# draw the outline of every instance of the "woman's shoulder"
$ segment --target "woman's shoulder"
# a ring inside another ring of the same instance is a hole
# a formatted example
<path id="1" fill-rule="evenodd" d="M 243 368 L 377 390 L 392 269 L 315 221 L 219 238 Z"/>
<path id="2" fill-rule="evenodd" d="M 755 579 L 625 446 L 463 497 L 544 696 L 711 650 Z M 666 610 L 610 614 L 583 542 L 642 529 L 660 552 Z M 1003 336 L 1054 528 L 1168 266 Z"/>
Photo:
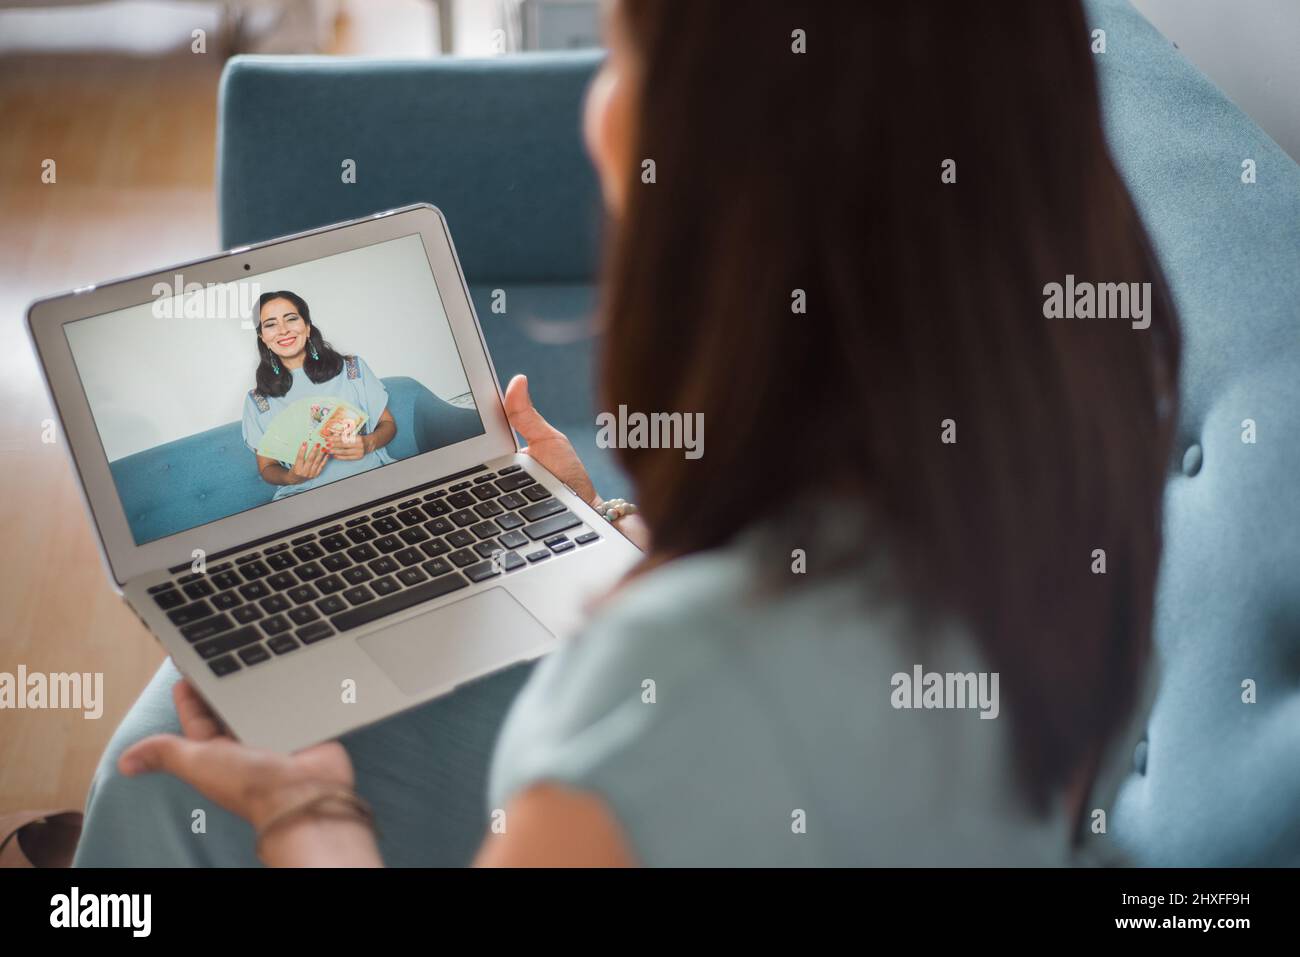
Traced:
<path id="1" fill-rule="evenodd" d="M 506 721 L 494 766 L 493 797 L 500 800 L 538 779 L 558 780 L 603 796 L 642 857 L 653 863 L 883 863 L 912 860 L 969 862 L 995 852 L 988 841 L 947 848 L 943 825 L 909 818 L 916 801 L 964 800 L 988 823 L 988 835 L 1027 821 L 1010 776 L 1007 722 L 982 720 L 974 713 L 898 711 L 892 699 L 892 678 L 921 664 L 939 671 L 983 671 L 974 645 L 957 629 L 941 629 L 929 643 L 920 643 L 912 609 L 872 585 L 888 563 L 871 556 L 842 572 L 780 582 L 770 578 L 774 566 L 797 579 L 789 549 L 773 554 L 774 537 L 752 534 L 728 546 L 668 563 L 629 584 L 574 638 L 540 664 Z M 807 841 L 789 841 L 795 811 L 809 815 Z M 689 825 L 705 809 L 712 818 L 708 835 Z M 1035 842 L 1021 841 L 1027 859 L 1046 852 Z M 882 831 L 875 813 L 893 817 Z M 726 807 L 726 827 L 712 813 Z"/>

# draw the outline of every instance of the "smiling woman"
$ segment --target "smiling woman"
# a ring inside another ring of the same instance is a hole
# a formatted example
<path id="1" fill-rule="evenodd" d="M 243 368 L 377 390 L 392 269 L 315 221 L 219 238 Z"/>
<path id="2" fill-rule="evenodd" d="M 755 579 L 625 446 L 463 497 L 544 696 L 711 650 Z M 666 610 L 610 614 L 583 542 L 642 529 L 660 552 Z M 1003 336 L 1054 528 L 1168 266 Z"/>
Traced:
<path id="1" fill-rule="evenodd" d="M 291 291 L 264 292 L 259 300 L 259 318 L 255 332 L 259 361 L 256 371 L 256 387 L 248 393 L 244 404 L 243 439 L 255 456 L 258 474 L 276 489 L 274 500 L 393 462 L 385 448 L 396 436 L 396 423 L 387 408 L 388 394 L 383 384 L 358 355 L 341 355 L 324 339 L 319 327 L 313 323 L 306 300 Z M 327 427 L 342 420 L 342 427 Z"/>

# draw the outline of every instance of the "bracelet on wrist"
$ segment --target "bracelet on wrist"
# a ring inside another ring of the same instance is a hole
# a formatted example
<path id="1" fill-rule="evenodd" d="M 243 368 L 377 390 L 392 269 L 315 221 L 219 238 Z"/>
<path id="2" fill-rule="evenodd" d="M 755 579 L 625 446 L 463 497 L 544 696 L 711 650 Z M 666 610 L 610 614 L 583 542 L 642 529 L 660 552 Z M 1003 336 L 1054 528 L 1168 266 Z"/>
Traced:
<path id="1" fill-rule="evenodd" d="M 268 836 L 288 822 L 306 816 L 350 820 L 354 820 L 368 827 L 373 827 L 374 816 L 370 805 L 348 788 L 340 786 L 329 786 L 324 789 L 289 805 L 272 815 L 257 831 L 255 850 L 258 857 L 262 858 L 262 848 Z"/>
<path id="2" fill-rule="evenodd" d="M 600 502 L 597 507 L 598 513 L 610 523 L 614 523 L 625 516 L 637 513 L 637 506 L 620 498 L 616 498 Z"/>

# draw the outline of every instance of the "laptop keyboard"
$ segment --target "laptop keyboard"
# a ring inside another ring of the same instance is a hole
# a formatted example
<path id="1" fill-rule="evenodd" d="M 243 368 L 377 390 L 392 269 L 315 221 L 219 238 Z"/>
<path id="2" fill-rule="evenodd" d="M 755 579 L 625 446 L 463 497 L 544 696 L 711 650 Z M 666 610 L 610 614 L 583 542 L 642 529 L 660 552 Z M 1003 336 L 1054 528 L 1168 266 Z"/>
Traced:
<path id="1" fill-rule="evenodd" d="M 597 532 L 587 530 L 570 539 L 567 533 L 585 523 L 516 464 L 443 487 L 271 545 L 208 568 L 205 573 L 187 573 L 149 589 L 150 595 L 217 676 L 226 676 L 493 577 L 518 570 L 599 540 Z"/>

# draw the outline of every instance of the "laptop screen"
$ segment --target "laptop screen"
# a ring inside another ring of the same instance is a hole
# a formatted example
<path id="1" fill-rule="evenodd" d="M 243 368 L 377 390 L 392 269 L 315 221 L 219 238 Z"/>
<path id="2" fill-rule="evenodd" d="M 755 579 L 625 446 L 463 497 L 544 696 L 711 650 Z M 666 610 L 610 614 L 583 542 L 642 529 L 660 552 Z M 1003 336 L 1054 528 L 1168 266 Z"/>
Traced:
<path id="1" fill-rule="evenodd" d="M 154 301 L 63 325 L 113 480 L 135 542 L 140 545 L 328 484 L 355 478 L 371 470 L 485 433 L 419 233 L 218 285 L 154 284 Z"/>

